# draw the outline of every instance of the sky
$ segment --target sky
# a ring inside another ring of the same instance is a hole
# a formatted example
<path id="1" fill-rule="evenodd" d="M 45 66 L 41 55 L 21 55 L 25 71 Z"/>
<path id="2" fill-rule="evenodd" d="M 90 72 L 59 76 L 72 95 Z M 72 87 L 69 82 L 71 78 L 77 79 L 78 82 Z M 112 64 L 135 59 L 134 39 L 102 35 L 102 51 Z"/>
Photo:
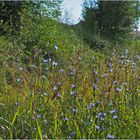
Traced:
<path id="1" fill-rule="evenodd" d="M 81 17 L 82 10 L 82 6 L 83 0 L 63 0 L 63 8 L 69 12 L 70 13 L 72 22 L 76 24 L 77 22 L 78 24 L 78 22 Z M 139 22 L 139 32 L 140 30 L 140 20 Z"/>
<path id="2" fill-rule="evenodd" d="M 82 6 L 81 6 L 83 2 L 83 0 L 63 0 L 63 8 L 70 12 L 72 20 L 74 20 L 74 23 L 76 23 L 80 20 L 78 19 L 81 18 L 82 8 Z"/>

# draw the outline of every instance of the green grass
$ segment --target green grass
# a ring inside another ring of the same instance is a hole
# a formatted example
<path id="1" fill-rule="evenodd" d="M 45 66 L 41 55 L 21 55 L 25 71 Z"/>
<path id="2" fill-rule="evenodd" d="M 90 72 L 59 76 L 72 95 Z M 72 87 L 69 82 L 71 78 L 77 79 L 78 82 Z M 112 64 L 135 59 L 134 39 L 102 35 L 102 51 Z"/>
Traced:
<path id="1" fill-rule="evenodd" d="M 0 134 L 0 138 L 5 139 L 27 138 L 31 139 L 61 139 L 68 138 L 85 139 L 104 139 L 110 137 L 127 139 L 140 138 L 140 68 L 140 52 L 137 44 L 133 43 L 129 44 L 123 48 L 119 47 L 115 48 L 108 52 L 94 52 L 93 50 L 89 49 L 81 42 L 71 36 L 72 40 L 65 39 L 65 44 L 58 46 L 58 50 L 55 50 L 56 57 L 47 63 L 44 62 L 44 59 L 38 49 L 37 54 L 31 55 L 33 54 L 27 55 L 20 45 L 13 44 L 4 39 L 1 39 L 0 52 L 1 50 L 0 59 Z M 24 59 L 28 59 L 25 63 Z"/>

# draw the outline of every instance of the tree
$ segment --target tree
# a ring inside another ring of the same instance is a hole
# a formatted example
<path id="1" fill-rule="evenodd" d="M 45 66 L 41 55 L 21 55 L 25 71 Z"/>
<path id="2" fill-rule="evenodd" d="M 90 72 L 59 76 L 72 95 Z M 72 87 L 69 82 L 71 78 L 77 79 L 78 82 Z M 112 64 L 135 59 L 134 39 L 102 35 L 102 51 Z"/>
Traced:
<path id="1" fill-rule="evenodd" d="M 7 33 L 9 33 L 14 34 L 16 30 L 17 31 L 18 31 L 20 27 L 20 17 L 19 12 L 21 11 L 22 1 L 6 1 L 2 0 L 1 2 L 0 0 L 0 18 L 1 16 L 0 22 L 1 20 L 0 26 L 1 24 L 0 29 L 1 35 L 3 35 Z"/>
<path id="2" fill-rule="evenodd" d="M 90 35 L 93 35 L 97 33 L 97 12 L 96 1 L 92 0 L 85 0 L 83 4 L 83 10 L 82 14 L 84 22 L 83 23 L 84 32 L 86 32 Z"/>
<path id="3" fill-rule="evenodd" d="M 135 30 L 138 30 L 139 26 L 140 16 L 140 1 L 138 0 L 137 0 L 135 6 L 135 13 L 136 19 L 135 17 L 135 22 L 134 26 Z"/>
<path id="4" fill-rule="evenodd" d="M 130 33 L 134 28 L 134 24 L 138 19 L 135 14 L 136 5 L 138 5 L 139 1 L 109 1 L 99 0 L 96 2 L 93 0 L 85 0 L 83 8 L 83 14 L 84 24 L 83 28 L 85 27 L 88 32 L 93 35 L 93 34 L 97 33 L 103 38 L 109 39 L 109 40 L 113 41 L 117 41 L 124 40 L 124 38 L 128 37 Z"/>
<path id="5" fill-rule="evenodd" d="M 32 3 L 24 4 L 22 8 L 21 17 L 21 24 L 20 35 L 18 38 L 19 42 L 25 45 L 26 47 L 25 49 L 29 51 L 33 49 L 31 48 L 39 47 L 44 49 L 45 50 L 48 46 L 48 44 L 51 44 L 55 39 L 58 33 L 59 32 L 57 32 L 59 28 L 55 26 L 57 26 L 57 20 L 58 20 L 61 13 L 60 7 L 62 0 L 49 0 L 45 1 L 32 1 Z"/>
<path id="6" fill-rule="evenodd" d="M 19 30 L 20 32 L 20 28 L 23 23 L 21 22 L 24 17 L 24 19 L 30 17 L 33 23 L 37 22 L 35 23 L 39 22 L 39 20 L 37 21 L 38 18 L 43 18 L 47 16 L 47 17 L 52 18 L 55 20 L 59 18 L 58 17 L 61 15 L 60 6 L 61 2 L 62 4 L 62 0 L 52 0 L 42 1 L 38 0 L 32 1 L 7 1 L 4 0 L 0 1 L 0 15 L 1 19 L 0 27 L 1 35 L 4 35 L 9 34 L 10 36 L 16 34 Z"/>
<path id="7" fill-rule="evenodd" d="M 99 31 L 101 36 L 105 37 L 114 41 L 115 40 L 119 40 L 122 38 L 128 37 L 128 36 L 133 29 L 133 27 L 135 20 L 135 2 L 133 1 L 103 1 L 99 0 L 98 3 L 99 10 L 98 15 L 98 23 Z"/>

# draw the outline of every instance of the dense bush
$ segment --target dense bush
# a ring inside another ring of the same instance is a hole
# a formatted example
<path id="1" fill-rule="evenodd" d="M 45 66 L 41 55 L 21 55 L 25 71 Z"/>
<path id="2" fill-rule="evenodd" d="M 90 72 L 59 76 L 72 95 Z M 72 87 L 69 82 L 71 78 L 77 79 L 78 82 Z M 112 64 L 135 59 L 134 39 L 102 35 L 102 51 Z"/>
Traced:
<path id="1" fill-rule="evenodd" d="M 90 47 L 91 48 L 94 50 L 101 50 L 107 47 L 108 49 L 111 45 L 111 43 L 108 43 L 110 42 L 104 39 L 99 38 L 101 37 L 95 36 L 93 36 L 91 37 L 84 38 L 85 41 Z"/>

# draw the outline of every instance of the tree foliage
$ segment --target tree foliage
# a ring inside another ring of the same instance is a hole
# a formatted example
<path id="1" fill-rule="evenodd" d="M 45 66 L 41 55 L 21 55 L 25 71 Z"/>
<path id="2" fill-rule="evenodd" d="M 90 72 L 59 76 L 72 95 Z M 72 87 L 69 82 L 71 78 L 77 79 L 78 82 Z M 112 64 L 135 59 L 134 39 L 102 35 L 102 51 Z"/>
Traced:
<path id="1" fill-rule="evenodd" d="M 47 48 L 48 45 L 49 44 L 56 41 L 55 40 L 55 39 L 58 33 L 57 34 L 57 30 L 59 30 L 59 27 L 55 27 L 57 26 L 57 22 L 56 22 L 59 17 L 61 13 L 60 8 L 61 0 L 57 1 L 55 0 L 53 1 L 49 0 L 47 1 L 39 1 L 32 3 L 29 5 L 24 5 L 23 9 L 22 7 L 21 19 L 21 23 L 22 27 L 20 31 L 20 41 L 18 42 L 22 42 L 26 47 L 27 45 L 28 50 L 38 46 L 41 48 Z M 48 44 L 47 43 L 48 41 Z"/>
<path id="2" fill-rule="evenodd" d="M 139 3 L 139 1 L 107 1 L 99 0 L 95 2 L 94 0 L 85 0 L 84 4 L 83 5 L 83 13 L 84 25 L 83 23 L 84 28 L 93 35 L 98 33 L 101 37 L 114 41 L 119 41 L 123 38 L 127 37 L 134 28 L 134 25 L 138 19 L 138 17 L 139 15 L 136 16 L 136 9 Z"/>
<path id="3" fill-rule="evenodd" d="M 32 24 L 36 24 L 36 26 L 38 26 L 37 24 L 41 22 L 43 20 L 40 20 L 40 19 L 50 18 L 54 20 L 58 19 L 61 13 L 60 9 L 60 5 L 62 1 L 62 0 L 53 0 L 42 1 L 38 0 L 34 1 L 6 1 L 2 0 L 1 2 L 0 0 L 0 10 L 1 22 L 1 26 L 0 31 L 1 29 L 1 35 L 10 34 L 10 35 L 14 35 L 15 33 L 19 33 L 24 24 L 23 21 L 24 18 L 24 23 L 26 18 L 27 22 L 29 17 L 32 23 Z M 27 27 L 27 24 L 26 25 Z"/>
<path id="4" fill-rule="evenodd" d="M 13 34 L 14 32 L 19 30 L 20 24 L 20 17 L 19 12 L 21 11 L 22 1 L 6 1 L 2 0 L 1 2 L 0 0 L 0 18 L 1 16 L 0 23 L 0 29 L 1 35 L 3 35 L 7 33 L 11 33 Z"/>
<path id="5" fill-rule="evenodd" d="M 100 15 L 98 19 L 99 25 L 99 32 L 100 32 L 102 36 L 106 36 L 108 38 L 113 39 L 111 40 L 119 39 L 119 37 L 127 37 L 128 34 L 132 31 L 135 20 L 135 3 L 131 1 L 100 1 L 98 2 L 99 10 L 99 15 Z"/>
<path id="6" fill-rule="evenodd" d="M 97 17 L 96 18 L 97 14 L 97 10 L 95 6 L 96 2 L 93 0 L 94 1 L 89 1 L 85 0 L 83 4 L 83 13 L 82 13 L 84 21 L 83 24 L 84 32 L 86 32 L 90 35 L 96 34 L 97 24 L 97 19 L 96 21 Z"/>

